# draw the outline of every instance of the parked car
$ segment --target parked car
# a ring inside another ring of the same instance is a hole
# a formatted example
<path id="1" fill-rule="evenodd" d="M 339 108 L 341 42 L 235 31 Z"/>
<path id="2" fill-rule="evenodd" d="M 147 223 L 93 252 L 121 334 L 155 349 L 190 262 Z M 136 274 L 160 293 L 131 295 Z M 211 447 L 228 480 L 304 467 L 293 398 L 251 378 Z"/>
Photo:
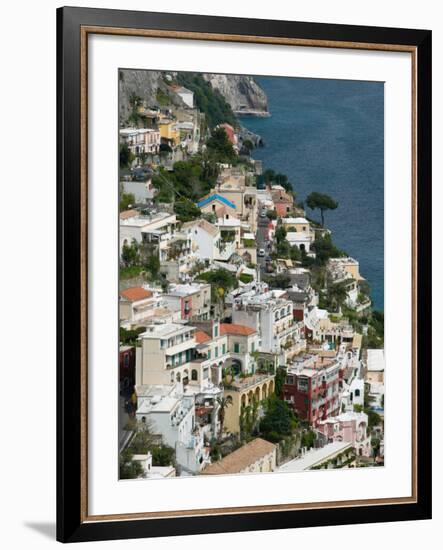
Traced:
<path id="1" fill-rule="evenodd" d="M 265 257 L 265 250 L 262 248 L 258 250 L 258 256 L 261 257 Z"/>

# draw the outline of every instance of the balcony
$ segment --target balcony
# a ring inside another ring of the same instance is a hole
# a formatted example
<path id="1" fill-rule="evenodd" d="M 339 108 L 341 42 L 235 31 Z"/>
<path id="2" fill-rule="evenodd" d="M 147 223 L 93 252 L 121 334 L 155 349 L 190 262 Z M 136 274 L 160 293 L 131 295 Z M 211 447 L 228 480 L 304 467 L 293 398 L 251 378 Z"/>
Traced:
<path id="1" fill-rule="evenodd" d="M 243 378 L 239 377 L 235 379 L 230 383 L 224 385 L 225 389 L 234 391 L 241 392 L 260 384 L 266 381 L 274 379 L 274 375 L 265 374 L 259 375 L 260 374 L 256 374 Z"/>
<path id="2" fill-rule="evenodd" d="M 172 356 L 184 351 L 195 348 L 196 343 L 195 342 L 195 338 L 190 338 L 180 343 L 178 343 L 167 348 L 165 348 L 165 352 L 166 356 Z"/>

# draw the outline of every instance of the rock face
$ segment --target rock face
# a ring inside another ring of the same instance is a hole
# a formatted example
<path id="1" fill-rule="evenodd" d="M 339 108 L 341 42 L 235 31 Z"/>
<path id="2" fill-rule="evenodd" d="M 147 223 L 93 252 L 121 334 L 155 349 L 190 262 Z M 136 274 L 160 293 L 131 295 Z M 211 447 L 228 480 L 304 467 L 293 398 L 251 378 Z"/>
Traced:
<path id="1" fill-rule="evenodd" d="M 144 99 L 149 100 L 155 100 L 159 81 L 162 73 L 158 71 L 140 70 L 121 70 L 119 73 L 119 115 L 120 123 L 126 120 L 130 112 L 130 106 L 129 99 L 132 93 L 134 93 Z"/>
<path id="2" fill-rule="evenodd" d="M 236 114 L 249 114 L 257 116 L 268 116 L 267 97 L 265 93 L 252 77 L 235 75 L 204 74 L 203 76 L 211 85 L 215 89 L 221 93 Z M 158 106 L 157 97 L 158 88 L 170 97 L 172 103 L 182 104 L 181 100 L 175 94 L 171 94 L 164 79 L 165 74 L 159 71 L 143 70 L 121 70 L 119 74 L 119 114 L 120 124 L 125 122 L 130 113 L 130 106 L 129 97 L 134 93 L 147 102 L 150 107 Z"/>
<path id="3" fill-rule="evenodd" d="M 178 95 L 172 93 L 164 79 L 165 74 L 159 71 L 143 70 L 121 70 L 119 74 L 119 116 L 120 124 L 124 124 L 131 111 L 130 102 L 130 97 L 133 93 L 138 96 L 147 103 L 147 107 L 158 107 L 159 103 L 157 97 L 157 93 L 159 90 L 164 94 L 169 97 L 171 105 L 184 106 L 183 102 Z"/>
<path id="4" fill-rule="evenodd" d="M 255 81 L 253 77 L 238 75 L 204 74 L 204 78 L 211 83 L 212 87 L 220 92 L 224 97 L 236 114 L 253 114 L 260 116 L 268 116 L 268 106 L 267 97 L 264 91 Z"/>

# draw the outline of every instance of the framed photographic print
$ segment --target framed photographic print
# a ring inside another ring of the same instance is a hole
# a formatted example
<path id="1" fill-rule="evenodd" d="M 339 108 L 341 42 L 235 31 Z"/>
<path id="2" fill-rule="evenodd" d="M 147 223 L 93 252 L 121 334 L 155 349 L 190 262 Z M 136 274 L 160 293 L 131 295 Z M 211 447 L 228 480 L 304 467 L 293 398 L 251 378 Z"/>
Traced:
<path id="1" fill-rule="evenodd" d="M 431 518 L 431 31 L 62 7 L 58 11 L 58 540 L 66 542 Z"/>

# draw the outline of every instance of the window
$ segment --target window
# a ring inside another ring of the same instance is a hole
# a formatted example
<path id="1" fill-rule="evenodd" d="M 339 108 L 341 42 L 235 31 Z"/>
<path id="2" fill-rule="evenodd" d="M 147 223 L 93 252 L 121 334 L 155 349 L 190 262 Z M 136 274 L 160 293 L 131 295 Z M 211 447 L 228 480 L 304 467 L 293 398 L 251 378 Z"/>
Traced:
<path id="1" fill-rule="evenodd" d="M 302 392 L 307 392 L 308 390 L 308 379 L 304 378 L 299 378 L 297 381 L 297 389 Z"/>
<path id="2" fill-rule="evenodd" d="M 255 342 L 252 342 L 251 347 L 251 352 L 254 352 L 255 350 Z"/>
<path id="3" fill-rule="evenodd" d="M 196 369 L 193 369 L 191 372 L 191 380 L 196 381 L 198 380 L 198 373 Z"/>
<path id="4" fill-rule="evenodd" d="M 207 356 L 208 359 L 211 359 L 211 351 L 212 350 L 208 349 Z"/>
<path id="5" fill-rule="evenodd" d="M 358 389 L 356 389 L 354 393 L 355 397 L 359 397 L 360 395 L 360 390 Z"/>
<path id="6" fill-rule="evenodd" d="M 224 355 L 226 352 L 226 346 L 225 342 L 222 346 L 222 354 Z"/>
<path id="7" fill-rule="evenodd" d="M 219 357 L 218 356 L 219 349 L 217 345 L 215 348 L 215 358 Z"/>
<path id="8" fill-rule="evenodd" d="M 218 327 L 217 324 L 214 328 L 214 337 L 218 337 Z"/>
<path id="9" fill-rule="evenodd" d="M 129 367 L 129 355 L 127 352 L 124 356 L 124 367 L 127 368 Z"/>
<path id="10" fill-rule="evenodd" d="M 235 342 L 234 345 L 234 351 L 235 353 L 239 353 L 240 351 L 240 344 L 237 342 Z"/>

